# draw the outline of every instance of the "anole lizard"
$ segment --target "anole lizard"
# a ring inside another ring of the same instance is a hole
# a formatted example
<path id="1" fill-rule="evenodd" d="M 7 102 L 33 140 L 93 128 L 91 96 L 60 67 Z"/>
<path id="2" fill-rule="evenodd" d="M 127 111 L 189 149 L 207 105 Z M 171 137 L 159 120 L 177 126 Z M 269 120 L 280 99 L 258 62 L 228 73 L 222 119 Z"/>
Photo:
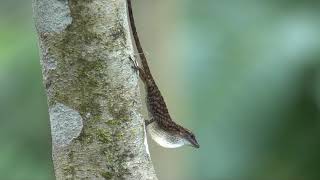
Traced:
<path id="1" fill-rule="evenodd" d="M 184 145 L 190 145 L 196 148 L 200 147 L 193 133 L 189 130 L 179 125 L 173 121 L 168 111 L 166 104 L 160 91 L 155 82 L 148 65 L 147 60 L 140 42 L 138 34 L 136 29 L 135 22 L 132 10 L 131 0 L 127 0 L 128 10 L 131 28 L 134 39 L 138 53 L 140 57 L 142 68 L 134 60 L 134 67 L 138 72 L 141 78 L 144 83 L 146 91 L 146 102 L 149 113 L 151 119 L 145 123 L 147 127 L 147 131 L 151 135 L 152 139 L 162 146 L 166 148 L 175 148 L 180 147 Z"/>

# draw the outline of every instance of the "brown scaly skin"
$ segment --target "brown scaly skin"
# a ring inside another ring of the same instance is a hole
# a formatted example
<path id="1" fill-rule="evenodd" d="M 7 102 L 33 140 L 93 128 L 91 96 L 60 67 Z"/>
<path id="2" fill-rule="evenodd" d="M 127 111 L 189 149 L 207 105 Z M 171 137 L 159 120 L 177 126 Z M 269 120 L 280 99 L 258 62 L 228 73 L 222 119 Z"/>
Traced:
<path id="1" fill-rule="evenodd" d="M 146 127 L 151 123 L 157 123 L 159 127 L 166 133 L 175 137 L 182 138 L 187 141 L 194 147 L 199 148 L 199 145 L 193 133 L 189 130 L 179 125 L 173 121 L 168 111 L 166 104 L 160 91 L 155 82 L 148 66 L 147 60 L 140 42 L 137 32 L 133 15 L 132 9 L 131 0 L 127 0 L 128 8 L 130 23 L 133 35 L 136 45 L 136 47 L 140 56 L 141 63 L 143 68 L 139 67 L 138 65 L 134 60 L 134 67 L 138 72 L 141 78 L 145 85 L 147 95 L 146 100 L 148 110 L 151 117 L 151 121 L 146 121 Z"/>

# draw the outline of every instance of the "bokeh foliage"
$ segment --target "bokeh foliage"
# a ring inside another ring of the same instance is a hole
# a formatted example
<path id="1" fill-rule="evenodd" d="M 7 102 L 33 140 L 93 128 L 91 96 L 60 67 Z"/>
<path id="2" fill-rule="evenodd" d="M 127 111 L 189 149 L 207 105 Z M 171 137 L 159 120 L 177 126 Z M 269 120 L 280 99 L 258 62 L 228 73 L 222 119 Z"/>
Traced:
<path id="1" fill-rule="evenodd" d="M 194 117 L 197 121 L 197 129 L 200 133 L 200 141 L 205 147 L 201 148 L 201 153 L 194 157 L 196 165 L 191 168 L 195 171 L 185 178 L 194 179 L 294 179 L 320 179 L 319 163 L 320 157 L 320 118 L 319 113 L 320 103 L 319 99 L 320 67 L 320 7 L 316 1 L 221 1 L 203 0 L 198 2 L 190 1 L 185 5 L 189 8 L 185 14 L 185 22 L 188 26 L 187 31 L 178 41 L 186 40 L 187 48 L 185 58 L 189 64 L 188 74 L 192 74 L 189 85 L 191 90 L 190 95 L 194 109 Z"/>
<path id="2" fill-rule="evenodd" d="M 41 79 L 41 71 L 40 67 L 36 35 L 33 26 L 30 1 L 19 1 L 0 1 L 0 99 L 0 179 L 13 180 L 34 180 L 53 179 L 53 169 L 51 159 L 51 139 L 49 133 L 49 124 L 47 112 L 47 105 Z"/>

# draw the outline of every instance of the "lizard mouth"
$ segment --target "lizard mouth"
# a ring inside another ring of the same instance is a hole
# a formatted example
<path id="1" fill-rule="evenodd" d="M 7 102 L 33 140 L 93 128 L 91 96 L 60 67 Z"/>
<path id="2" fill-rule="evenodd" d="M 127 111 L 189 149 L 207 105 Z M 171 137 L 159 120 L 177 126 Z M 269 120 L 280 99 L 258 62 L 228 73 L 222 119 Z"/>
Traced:
<path id="1" fill-rule="evenodd" d="M 191 139 L 189 140 L 192 146 L 196 148 L 200 148 L 200 146 L 196 139 Z"/>

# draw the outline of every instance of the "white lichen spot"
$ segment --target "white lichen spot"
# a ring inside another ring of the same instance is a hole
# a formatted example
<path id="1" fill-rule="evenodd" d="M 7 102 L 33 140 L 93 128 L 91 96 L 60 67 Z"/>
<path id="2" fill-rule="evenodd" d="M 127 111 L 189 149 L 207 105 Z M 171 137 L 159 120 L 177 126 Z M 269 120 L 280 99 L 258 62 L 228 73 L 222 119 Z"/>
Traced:
<path id="1" fill-rule="evenodd" d="M 50 120 L 53 145 L 55 146 L 62 147 L 66 146 L 71 143 L 71 141 L 79 136 L 82 130 L 83 126 L 83 120 L 79 113 L 73 109 L 63 104 L 57 103 L 49 109 Z"/>
<path id="2" fill-rule="evenodd" d="M 70 14 L 71 12 L 69 8 L 68 1 L 66 0 L 36 0 L 34 4 L 34 12 L 35 12 L 37 28 L 39 32 L 60 32 L 64 30 L 72 21 L 72 18 Z"/>
<path id="3" fill-rule="evenodd" d="M 86 118 L 90 118 L 91 117 L 91 113 L 87 113 L 86 116 Z"/>
<path id="4" fill-rule="evenodd" d="M 47 61 L 45 69 L 46 68 L 48 70 L 55 70 L 57 66 L 57 62 L 54 58 L 50 57 L 47 57 Z"/>
<path id="5" fill-rule="evenodd" d="M 43 52 L 42 61 L 44 62 L 43 66 L 47 72 L 51 70 L 55 70 L 57 66 L 57 62 L 49 53 L 49 52 L 48 48 L 43 47 L 42 50 L 43 51 L 42 54 Z"/>

